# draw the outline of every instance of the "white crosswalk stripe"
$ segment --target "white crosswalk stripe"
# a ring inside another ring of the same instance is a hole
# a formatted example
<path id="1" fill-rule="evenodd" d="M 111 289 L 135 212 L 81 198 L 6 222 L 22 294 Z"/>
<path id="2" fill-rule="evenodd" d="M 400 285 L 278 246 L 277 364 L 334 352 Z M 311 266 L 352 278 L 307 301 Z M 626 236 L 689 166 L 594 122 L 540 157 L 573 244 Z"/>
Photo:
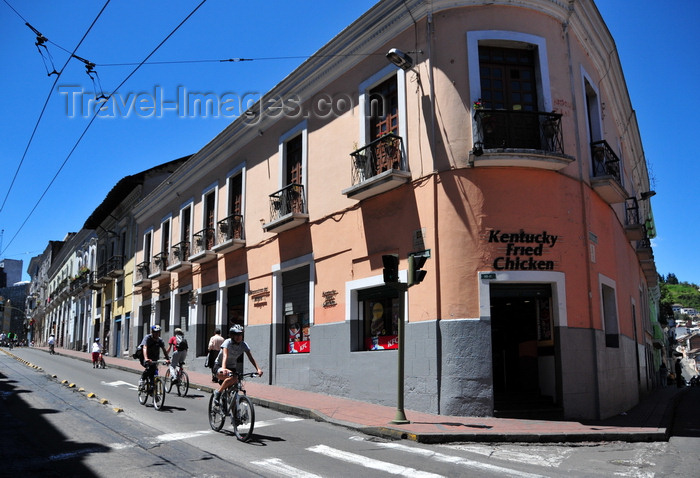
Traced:
<path id="1" fill-rule="evenodd" d="M 303 478 L 322 478 L 321 476 L 303 471 L 298 468 L 285 464 L 281 459 L 274 458 L 250 462 L 266 470 L 277 474 L 283 476 Z"/>
<path id="2" fill-rule="evenodd" d="M 391 474 L 415 478 L 441 478 L 442 475 L 421 471 L 416 469 L 369 458 L 364 456 L 329 447 L 325 445 L 318 445 L 306 449 L 307 450 L 349 463 L 362 466 L 369 469 L 386 472 Z"/>
<path id="3" fill-rule="evenodd" d="M 212 433 L 212 430 L 198 430 L 200 431 L 187 432 L 183 432 L 163 434 L 155 437 L 151 440 L 153 443 L 166 442 L 180 440 L 184 440 Z M 296 422 L 304 419 L 295 417 L 283 417 L 266 421 L 255 422 L 254 430 L 282 423 Z"/>
<path id="4" fill-rule="evenodd" d="M 542 475 L 534 474 L 499 466 L 468 459 L 456 456 L 435 452 L 431 450 L 417 447 L 412 447 L 395 442 L 373 442 L 374 445 L 385 448 L 418 455 L 427 458 L 444 463 L 448 463 L 499 474 L 501 476 L 508 476 L 526 478 L 547 478 Z M 364 439 L 361 437 L 353 437 L 353 439 Z"/>

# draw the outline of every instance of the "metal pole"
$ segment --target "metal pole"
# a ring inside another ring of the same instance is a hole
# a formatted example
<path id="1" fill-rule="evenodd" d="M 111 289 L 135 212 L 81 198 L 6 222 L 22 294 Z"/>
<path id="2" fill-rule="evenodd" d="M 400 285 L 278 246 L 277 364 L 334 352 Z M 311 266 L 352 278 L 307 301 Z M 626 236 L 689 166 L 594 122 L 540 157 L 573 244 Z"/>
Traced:
<path id="1" fill-rule="evenodd" d="M 399 312 L 398 335 L 398 352 L 397 407 L 395 418 L 389 423 L 396 424 L 407 424 L 411 422 L 407 419 L 404 410 L 404 343 L 405 335 L 404 331 L 405 309 L 405 300 L 407 288 L 407 284 L 399 283 L 397 288 L 399 291 Z"/>

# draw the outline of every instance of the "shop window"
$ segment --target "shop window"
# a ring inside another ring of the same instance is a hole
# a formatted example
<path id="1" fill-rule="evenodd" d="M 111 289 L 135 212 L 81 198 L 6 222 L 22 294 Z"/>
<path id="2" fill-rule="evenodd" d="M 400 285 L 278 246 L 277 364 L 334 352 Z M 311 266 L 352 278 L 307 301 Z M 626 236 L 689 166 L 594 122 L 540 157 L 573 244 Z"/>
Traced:
<path id="1" fill-rule="evenodd" d="M 360 343 L 360 350 L 372 351 L 394 349 L 398 349 L 398 328 L 400 317 L 399 293 L 394 289 L 384 286 L 358 291 L 358 310 L 359 318 L 358 323 Z"/>
<path id="2" fill-rule="evenodd" d="M 310 353 L 310 326 L 309 303 L 309 280 L 310 266 L 301 267 L 282 273 L 284 318 L 285 328 L 288 333 L 286 353 Z"/>

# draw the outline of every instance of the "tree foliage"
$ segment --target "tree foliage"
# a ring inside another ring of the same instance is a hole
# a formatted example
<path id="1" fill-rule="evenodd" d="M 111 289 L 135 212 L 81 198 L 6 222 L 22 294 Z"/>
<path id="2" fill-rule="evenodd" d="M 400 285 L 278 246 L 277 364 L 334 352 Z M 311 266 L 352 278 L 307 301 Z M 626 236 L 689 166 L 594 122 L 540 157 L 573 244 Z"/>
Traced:
<path id="1" fill-rule="evenodd" d="M 661 295 L 660 299 L 661 313 L 662 319 L 673 317 L 672 304 L 680 304 L 684 307 L 693 308 L 700 311 L 700 288 L 696 284 L 685 282 L 679 282 L 675 274 L 669 273 L 666 277 L 660 276 L 661 280 L 660 285 Z"/>

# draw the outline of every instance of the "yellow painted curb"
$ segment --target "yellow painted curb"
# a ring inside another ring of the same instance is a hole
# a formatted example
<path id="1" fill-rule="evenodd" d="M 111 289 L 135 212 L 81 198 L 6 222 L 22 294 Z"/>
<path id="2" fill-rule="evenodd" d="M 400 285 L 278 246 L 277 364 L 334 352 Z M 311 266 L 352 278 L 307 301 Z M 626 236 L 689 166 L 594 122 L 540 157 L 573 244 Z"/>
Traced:
<path id="1" fill-rule="evenodd" d="M 62 384 L 64 384 L 68 383 L 68 381 L 64 379 L 64 380 L 61 381 Z"/>
<path id="2" fill-rule="evenodd" d="M 75 388 L 76 385 L 73 383 L 71 383 L 67 386 L 69 386 L 69 388 Z"/>
<path id="3" fill-rule="evenodd" d="M 88 393 L 87 397 L 90 398 L 96 397 L 96 395 L 95 394 L 91 392 L 92 393 Z"/>
<path id="4" fill-rule="evenodd" d="M 107 399 L 101 399 L 100 402 L 101 404 L 105 404 L 109 403 Z"/>
<path id="5" fill-rule="evenodd" d="M 81 387 L 77 390 L 80 392 L 84 392 L 85 391 L 84 388 Z"/>
<path id="6" fill-rule="evenodd" d="M 117 413 L 119 413 L 123 412 L 123 409 L 118 407 L 114 407 L 116 408 L 113 408 L 113 411 Z"/>

